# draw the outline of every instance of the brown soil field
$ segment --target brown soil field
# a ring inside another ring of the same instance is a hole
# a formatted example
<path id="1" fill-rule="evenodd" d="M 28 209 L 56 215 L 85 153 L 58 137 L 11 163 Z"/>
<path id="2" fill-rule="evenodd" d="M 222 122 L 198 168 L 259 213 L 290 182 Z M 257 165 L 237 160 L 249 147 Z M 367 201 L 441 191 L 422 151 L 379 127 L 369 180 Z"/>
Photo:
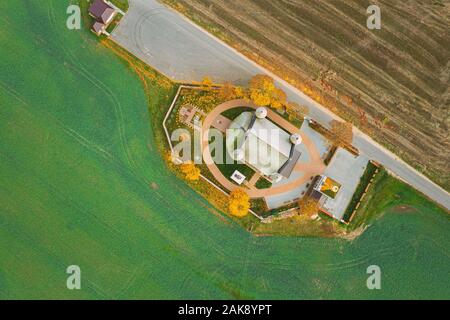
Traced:
<path id="1" fill-rule="evenodd" d="M 391 1 L 289 0 L 161 0 L 170 5 L 240 51 L 298 87 L 393 151 L 426 175 L 450 191 L 449 157 L 450 95 L 450 2 L 442 0 L 424 1 Z M 367 7 L 371 4 L 377 4 L 381 9 L 381 30 L 370 30 L 366 27 Z"/>

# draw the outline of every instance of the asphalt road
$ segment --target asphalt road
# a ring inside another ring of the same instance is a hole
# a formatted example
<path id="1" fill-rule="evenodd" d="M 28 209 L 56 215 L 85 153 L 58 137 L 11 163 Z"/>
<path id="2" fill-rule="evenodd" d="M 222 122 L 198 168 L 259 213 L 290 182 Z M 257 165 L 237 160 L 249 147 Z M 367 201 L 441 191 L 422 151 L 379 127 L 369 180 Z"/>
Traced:
<path id="1" fill-rule="evenodd" d="M 173 80 L 184 82 L 200 82 L 204 76 L 209 76 L 217 83 L 229 81 L 239 85 L 247 84 L 248 80 L 255 74 L 265 73 L 274 78 L 278 86 L 286 92 L 289 100 L 294 101 L 309 107 L 310 112 L 309 116 L 325 126 L 333 119 L 343 120 L 338 117 L 294 87 L 225 44 L 173 10 L 162 5 L 155 0 L 130 0 L 130 8 L 118 27 L 112 32 L 112 39 L 135 55 Z M 353 144 L 364 154 L 381 164 L 395 175 L 446 208 L 450 211 L 450 194 L 367 136 L 355 128 Z"/>

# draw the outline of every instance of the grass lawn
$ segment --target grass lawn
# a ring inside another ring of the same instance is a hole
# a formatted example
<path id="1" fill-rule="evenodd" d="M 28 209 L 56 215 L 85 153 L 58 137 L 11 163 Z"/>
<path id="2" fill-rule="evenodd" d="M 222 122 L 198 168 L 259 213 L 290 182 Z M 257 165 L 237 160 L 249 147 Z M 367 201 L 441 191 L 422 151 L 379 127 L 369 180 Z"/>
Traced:
<path id="1" fill-rule="evenodd" d="M 255 172 L 253 169 L 246 165 L 241 163 L 236 163 L 232 164 L 218 164 L 217 166 L 223 175 L 229 180 L 233 182 L 235 182 L 230 178 L 236 169 L 246 177 L 246 180 L 250 180 L 253 175 Z"/>
<path id="2" fill-rule="evenodd" d="M 272 185 L 272 183 L 268 180 L 266 178 L 260 177 L 262 178 L 259 178 L 255 185 L 256 188 L 261 189 L 270 188 Z"/>
<path id="3" fill-rule="evenodd" d="M 227 151 L 227 145 L 226 147 L 225 136 L 223 142 L 223 149 L 222 153 L 224 158 L 223 161 L 225 163 L 217 163 L 217 167 L 226 178 L 236 184 L 231 178 L 231 177 L 235 170 L 237 170 L 245 176 L 248 182 L 255 173 L 255 171 L 247 165 L 243 163 L 239 163 L 235 161 L 233 161 Z"/>
<path id="4" fill-rule="evenodd" d="M 250 111 L 254 111 L 254 109 L 249 107 L 237 107 L 226 111 L 221 114 L 231 120 L 233 120 L 242 113 L 245 112 Z"/>
<path id="5" fill-rule="evenodd" d="M 108 0 L 120 9 L 125 12 L 128 10 L 129 6 L 129 1 L 127 0 Z"/>
<path id="6" fill-rule="evenodd" d="M 373 184 L 366 195 L 357 211 L 357 212 L 348 228 L 349 230 L 353 230 L 363 225 L 368 225 L 381 218 L 386 213 L 391 212 L 402 213 L 425 212 L 429 214 L 432 212 L 445 212 L 445 210 L 440 208 L 432 202 L 428 200 L 417 191 L 400 181 L 391 176 L 382 168 L 379 173 L 375 176 Z"/>
<path id="7" fill-rule="evenodd" d="M 160 129 L 161 121 L 177 87 L 150 69 L 141 68 L 108 43 L 102 43 L 87 29 L 72 31 L 65 28 L 67 2 L 58 0 L 21 2 L 0 1 L 0 18 L 6 26 L 0 34 L 4 48 L 0 62 L 0 173 L 0 299 L 287 299 L 366 298 L 370 299 L 449 298 L 450 290 L 446 281 L 449 267 L 450 223 L 448 213 L 403 184 L 389 177 L 380 186 L 380 196 L 367 206 L 367 213 L 374 217 L 369 228 L 358 238 L 351 242 L 339 239 L 255 236 L 221 213 L 168 169 L 159 152 L 165 141 Z M 371 263 L 382 267 L 382 290 L 368 290 L 366 269 Z M 68 290 L 66 268 L 73 263 L 81 267 L 81 290 Z"/>

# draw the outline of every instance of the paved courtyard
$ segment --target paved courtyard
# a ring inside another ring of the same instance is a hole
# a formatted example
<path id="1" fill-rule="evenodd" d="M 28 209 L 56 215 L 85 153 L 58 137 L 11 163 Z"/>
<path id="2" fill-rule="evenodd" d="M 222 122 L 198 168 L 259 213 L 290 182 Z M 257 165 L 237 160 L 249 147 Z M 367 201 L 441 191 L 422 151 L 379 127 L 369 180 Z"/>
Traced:
<path id="1" fill-rule="evenodd" d="M 356 156 L 344 149 L 338 148 L 335 154 L 326 169 L 324 174 L 330 178 L 340 183 L 341 187 L 335 199 L 327 198 L 325 202 L 321 205 L 325 210 L 339 220 L 343 217 L 344 213 L 352 198 L 360 181 L 361 176 L 363 175 L 367 166 L 369 159 L 363 155 Z"/>

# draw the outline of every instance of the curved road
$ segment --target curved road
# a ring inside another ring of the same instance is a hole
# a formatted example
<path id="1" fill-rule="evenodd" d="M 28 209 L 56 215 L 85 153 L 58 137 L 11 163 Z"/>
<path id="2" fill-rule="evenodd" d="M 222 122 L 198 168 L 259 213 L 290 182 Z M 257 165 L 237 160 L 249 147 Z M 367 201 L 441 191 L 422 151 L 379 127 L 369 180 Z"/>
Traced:
<path id="1" fill-rule="evenodd" d="M 343 120 L 282 79 L 260 66 L 202 29 L 180 14 L 169 8 L 162 5 L 155 0 L 129 0 L 130 8 L 118 27 L 112 32 L 112 39 L 120 45 L 159 71 L 175 81 L 186 82 L 200 82 L 204 76 L 208 75 L 217 83 L 228 81 L 241 85 L 246 84 L 253 75 L 262 73 L 267 74 L 274 78 L 278 86 L 285 91 L 289 100 L 297 102 L 308 107 L 310 111 L 309 116 L 326 127 L 332 119 Z M 363 154 L 380 163 L 392 173 L 450 211 L 450 194 L 389 151 L 354 127 L 354 138 L 353 143 Z"/>

